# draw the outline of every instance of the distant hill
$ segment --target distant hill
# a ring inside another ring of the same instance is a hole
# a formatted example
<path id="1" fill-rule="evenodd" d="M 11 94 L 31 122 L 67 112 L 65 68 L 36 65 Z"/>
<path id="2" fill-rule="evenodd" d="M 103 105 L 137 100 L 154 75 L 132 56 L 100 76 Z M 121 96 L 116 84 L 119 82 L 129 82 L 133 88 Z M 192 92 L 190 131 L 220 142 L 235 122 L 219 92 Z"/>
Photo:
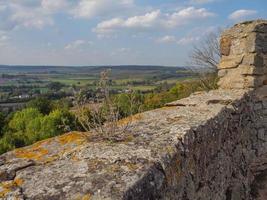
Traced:
<path id="1" fill-rule="evenodd" d="M 108 66 L 82 66 L 78 67 L 70 66 L 26 66 L 20 65 L 22 66 L 10 65 L 0 65 L 0 73 L 53 73 L 64 73 L 62 74 L 71 73 L 99 73 L 99 72 L 109 68 L 113 71 L 168 71 L 175 72 L 181 70 L 186 70 L 186 67 L 175 67 L 161 66 L 143 65 L 145 66 L 137 65 L 130 65 Z"/>
<path id="2" fill-rule="evenodd" d="M 83 66 L 79 67 L 65 66 L 16 66 L 0 65 L 0 74 L 24 75 L 46 75 L 50 76 L 51 75 L 61 75 L 74 76 L 78 77 L 83 76 L 98 77 L 101 71 L 107 69 L 111 69 L 111 77 L 117 79 L 125 78 L 148 77 L 157 77 L 163 79 L 174 77 L 178 78 L 187 76 L 193 74 L 185 68 L 187 67 L 178 67 L 156 66 L 148 66 L 132 65 L 110 66 Z"/>

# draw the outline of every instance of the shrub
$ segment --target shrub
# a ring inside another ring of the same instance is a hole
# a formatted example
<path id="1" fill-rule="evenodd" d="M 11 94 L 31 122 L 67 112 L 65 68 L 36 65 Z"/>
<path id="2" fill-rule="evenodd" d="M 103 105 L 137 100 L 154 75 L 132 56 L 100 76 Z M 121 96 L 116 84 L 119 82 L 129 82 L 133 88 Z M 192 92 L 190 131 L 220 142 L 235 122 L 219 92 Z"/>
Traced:
<path id="1" fill-rule="evenodd" d="M 74 129 L 76 125 L 75 122 L 75 118 L 73 114 L 66 110 L 60 110 L 58 109 L 53 111 L 47 115 L 43 115 L 38 109 L 34 108 L 27 108 L 22 110 L 15 113 L 8 124 L 8 129 L 0 140 L 0 151 L 1 153 L 5 152 L 14 148 L 21 147 L 32 144 L 37 141 L 51 137 L 59 135 L 63 133 L 68 132 Z"/>
<path id="2" fill-rule="evenodd" d="M 28 101 L 27 107 L 30 108 L 35 108 L 41 113 L 45 115 L 45 114 L 49 114 L 52 110 L 52 105 L 50 100 L 44 97 L 37 97 L 36 99 L 32 100 L 29 102 Z"/>

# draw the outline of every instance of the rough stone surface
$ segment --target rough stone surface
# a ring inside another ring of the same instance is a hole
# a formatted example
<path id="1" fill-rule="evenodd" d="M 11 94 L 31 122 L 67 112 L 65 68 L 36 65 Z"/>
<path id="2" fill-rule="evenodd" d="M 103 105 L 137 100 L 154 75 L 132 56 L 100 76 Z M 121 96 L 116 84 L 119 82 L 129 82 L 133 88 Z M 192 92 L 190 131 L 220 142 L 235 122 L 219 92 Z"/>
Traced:
<path id="1" fill-rule="evenodd" d="M 253 181 L 253 173 L 250 169 L 250 163 L 267 152 L 267 108 L 263 109 L 267 104 L 261 91 L 256 93 L 246 90 L 217 90 L 206 93 L 197 93 L 187 98 L 174 102 L 163 108 L 140 114 L 131 125 L 130 132 L 125 135 L 124 139 L 117 142 L 102 141 L 99 137 L 92 135 L 88 137 L 81 133 L 71 133 L 58 137 L 39 142 L 31 146 L 9 152 L 1 156 L 0 177 L 0 196 L 4 199 L 16 197 L 20 199 L 171 199 L 227 199 L 227 195 L 234 195 L 247 200 L 251 194 L 250 185 Z M 252 169 L 258 173 L 267 169 L 267 165 L 259 169 L 256 166 Z"/>
<path id="2" fill-rule="evenodd" d="M 222 79 L 229 78 L 229 86 L 221 85 L 220 89 L 208 92 L 198 92 L 187 98 L 170 103 L 163 108 L 139 114 L 134 116 L 127 132 L 108 141 L 95 134 L 74 132 L 39 142 L 31 146 L 11 151 L 0 156 L 0 199 L 11 200 L 15 199 L 58 200 L 64 199 L 101 200 L 117 199 L 132 200 L 176 199 L 187 200 L 262 200 L 267 198 L 267 85 L 261 85 L 246 87 L 244 85 L 257 81 L 266 75 L 264 69 L 261 75 L 259 68 L 265 69 L 266 65 L 260 66 L 251 60 L 251 64 L 241 65 L 235 68 L 235 73 L 226 67 L 221 73 Z M 245 38 L 252 33 L 265 35 L 267 28 L 262 21 L 241 23 L 227 32 L 231 41 L 235 40 L 234 45 L 236 49 L 239 41 L 234 38 Z M 256 38 L 251 36 L 248 49 L 243 50 L 233 49 L 228 40 L 224 40 L 223 48 L 224 56 L 245 53 L 245 57 L 251 54 L 264 53 L 265 46 L 258 46 Z M 235 89 L 230 88 L 232 83 Z M 258 52 L 260 47 L 262 52 Z"/>
<path id="3" fill-rule="evenodd" d="M 267 20 L 258 20 L 254 21 L 246 22 L 238 24 L 223 33 L 221 40 L 221 45 L 222 57 L 221 61 L 219 65 L 219 74 L 220 78 L 219 84 L 221 88 L 227 89 L 231 89 L 256 88 L 264 85 L 267 80 L 267 24 Z M 259 78 L 258 75 L 262 75 Z"/>

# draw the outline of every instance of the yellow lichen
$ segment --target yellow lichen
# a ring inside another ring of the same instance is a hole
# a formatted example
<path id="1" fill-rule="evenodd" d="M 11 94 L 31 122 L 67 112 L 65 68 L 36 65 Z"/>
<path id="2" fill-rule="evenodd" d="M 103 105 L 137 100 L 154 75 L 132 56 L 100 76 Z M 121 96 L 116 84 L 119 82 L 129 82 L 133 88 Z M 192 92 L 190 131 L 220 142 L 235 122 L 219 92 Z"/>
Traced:
<path id="1" fill-rule="evenodd" d="M 134 171 L 138 169 L 138 168 L 137 164 L 131 163 L 127 163 L 126 165 L 130 171 Z"/>
<path id="2" fill-rule="evenodd" d="M 130 116 L 126 118 L 122 119 L 118 121 L 118 125 L 121 126 L 127 125 L 133 122 L 138 121 L 142 119 L 142 114 L 135 114 L 137 115 Z"/>
<path id="3" fill-rule="evenodd" d="M 22 185 L 23 184 L 23 180 L 22 179 L 18 179 L 18 178 L 13 181 L 9 181 L 3 182 L 0 183 L 0 198 L 2 198 L 6 197 L 6 195 L 17 187 Z"/>
<path id="4" fill-rule="evenodd" d="M 87 194 L 82 196 L 83 195 L 78 194 L 80 195 L 78 195 L 73 199 L 78 200 L 90 200 L 92 196 L 91 194 Z"/>
<path id="5" fill-rule="evenodd" d="M 78 145 L 79 145 L 85 142 L 86 140 L 86 136 L 84 134 L 76 132 L 71 132 L 73 133 L 66 134 L 58 137 L 58 140 L 61 145 L 65 145 L 70 143 L 74 143 Z"/>
<path id="6" fill-rule="evenodd" d="M 134 136 L 132 135 L 127 135 L 124 140 L 123 142 L 126 143 L 134 141 Z"/>
<path id="7" fill-rule="evenodd" d="M 18 178 L 17 177 L 14 181 L 15 185 L 17 186 L 21 186 L 22 185 L 24 181 L 22 179 Z"/>
<path id="8" fill-rule="evenodd" d="M 90 200 L 91 199 L 91 195 L 90 194 L 86 194 L 88 195 L 83 196 L 81 200 Z"/>
<path id="9" fill-rule="evenodd" d="M 37 161 L 39 161 L 43 159 L 45 155 L 47 155 L 49 153 L 48 150 L 42 147 L 35 145 L 37 146 L 32 146 L 29 148 L 16 149 L 14 152 L 16 157 L 25 159 L 29 159 Z"/>
<path id="10" fill-rule="evenodd" d="M 76 144 L 78 147 L 86 141 L 86 137 L 81 133 L 73 132 L 74 133 L 70 133 L 54 138 L 52 138 L 38 142 L 28 147 L 26 147 L 14 150 L 14 153 L 17 158 L 28 159 L 33 160 L 37 162 L 40 162 L 49 163 L 57 159 L 62 155 L 70 151 L 74 151 L 74 147 L 68 144 Z M 53 152 L 49 152 L 49 148 L 52 148 Z M 54 147 L 48 147 L 51 145 L 55 145 L 55 149 Z"/>

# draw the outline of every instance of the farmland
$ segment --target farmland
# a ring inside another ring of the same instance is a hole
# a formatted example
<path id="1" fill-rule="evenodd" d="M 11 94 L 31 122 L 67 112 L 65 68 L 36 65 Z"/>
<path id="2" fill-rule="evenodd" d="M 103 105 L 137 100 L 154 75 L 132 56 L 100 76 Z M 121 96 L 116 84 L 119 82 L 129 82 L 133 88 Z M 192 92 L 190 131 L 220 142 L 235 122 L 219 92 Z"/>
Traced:
<path id="1" fill-rule="evenodd" d="M 89 90 L 91 93 L 97 89 L 101 72 L 106 69 L 110 69 L 110 88 L 113 93 L 122 93 L 129 89 L 146 93 L 150 92 L 162 86 L 167 87 L 171 87 L 178 81 L 191 78 L 194 76 L 190 71 L 183 67 L 146 66 L 107 66 L 76 67 L 56 66 L 6 66 L 2 65 L 0 68 L 0 100 L 2 107 L 6 107 L 3 105 L 11 105 L 8 103 L 23 103 L 39 96 L 46 96 L 53 99 L 60 99 L 66 97 L 70 97 L 74 96 L 74 93 L 82 89 Z"/>

